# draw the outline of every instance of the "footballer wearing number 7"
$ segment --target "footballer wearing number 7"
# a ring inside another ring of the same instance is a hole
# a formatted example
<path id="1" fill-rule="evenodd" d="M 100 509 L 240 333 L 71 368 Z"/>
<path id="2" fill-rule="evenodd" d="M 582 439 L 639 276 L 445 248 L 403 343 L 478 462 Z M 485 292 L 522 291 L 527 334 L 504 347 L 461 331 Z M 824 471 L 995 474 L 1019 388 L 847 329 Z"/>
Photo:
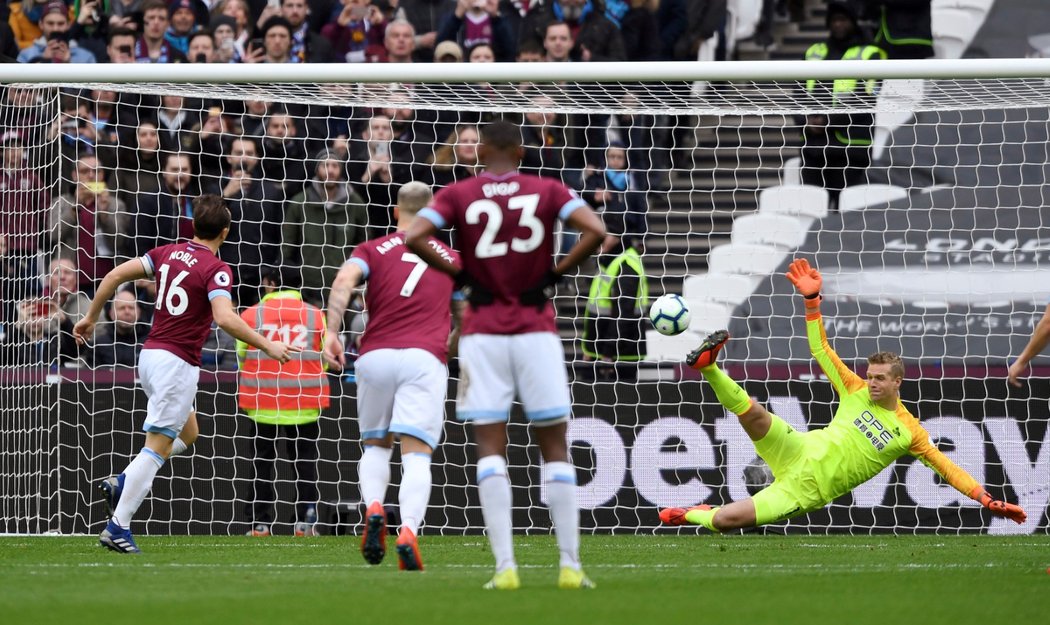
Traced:
<path id="1" fill-rule="evenodd" d="M 194 237 L 192 241 L 160 246 L 113 269 L 103 279 L 85 317 L 74 326 L 73 335 L 81 345 L 91 336 L 104 305 L 123 283 L 144 278 L 155 279 L 157 287 L 154 321 L 139 358 L 138 375 L 148 399 L 145 423 L 146 441 L 141 451 L 120 475 L 106 479 L 99 485 L 111 514 L 108 523 L 99 538 L 100 545 L 118 553 L 140 553 L 129 528 L 133 516 L 149 492 L 156 474 L 170 456 L 184 451 L 195 439 L 198 431 L 194 407 L 202 348 L 214 321 L 230 335 L 263 351 L 269 357 L 284 363 L 300 348 L 269 340 L 251 328 L 234 310 L 231 292 L 233 274 L 226 263 L 217 258 L 217 252 L 230 231 L 231 215 L 223 199 L 217 195 L 205 194 L 192 201 Z"/>

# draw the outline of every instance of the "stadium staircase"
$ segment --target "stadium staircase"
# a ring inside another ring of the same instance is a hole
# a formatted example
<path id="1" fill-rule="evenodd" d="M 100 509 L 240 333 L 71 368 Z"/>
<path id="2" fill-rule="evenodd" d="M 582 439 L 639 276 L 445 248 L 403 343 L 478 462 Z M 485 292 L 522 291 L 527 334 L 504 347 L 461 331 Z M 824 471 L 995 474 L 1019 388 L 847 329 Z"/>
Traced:
<path id="1" fill-rule="evenodd" d="M 695 134 L 687 133 L 685 150 L 677 151 L 667 190 L 654 190 L 650 197 L 648 219 L 649 230 L 644 257 L 652 299 L 666 292 L 681 293 L 685 276 L 707 271 L 707 253 L 712 247 L 729 242 L 733 219 L 757 211 L 757 195 L 761 189 L 779 184 L 783 162 L 798 155 L 800 142 L 799 131 L 793 119 L 780 115 L 729 115 L 721 117 L 701 116 Z M 806 19 L 798 24 L 778 17 L 774 25 L 774 44 L 769 48 L 761 48 L 748 41 L 737 43 L 737 55 L 740 60 L 801 59 L 810 45 L 826 36 L 824 3 L 811 0 L 807 4 Z M 575 283 L 562 291 L 565 295 L 574 289 L 580 296 L 558 298 L 559 329 L 568 358 L 580 360 L 577 338 L 581 333 L 587 292 L 594 269 L 592 264 Z M 741 89 L 740 96 L 756 95 Z"/>

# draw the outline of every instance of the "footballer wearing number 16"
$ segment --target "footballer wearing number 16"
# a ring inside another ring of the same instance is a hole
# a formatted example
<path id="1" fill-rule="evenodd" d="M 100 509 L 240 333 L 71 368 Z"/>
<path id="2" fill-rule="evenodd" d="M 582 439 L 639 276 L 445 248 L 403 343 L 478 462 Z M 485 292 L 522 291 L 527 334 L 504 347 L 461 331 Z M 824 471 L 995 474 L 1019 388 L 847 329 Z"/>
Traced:
<path id="1" fill-rule="evenodd" d="M 202 347 L 214 321 L 230 335 L 261 350 L 268 356 L 283 363 L 301 349 L 267 339 L 252 329 L 234 310 L 231 293 L 232 273 L 228 265 L 216 257 L 230 230 L 231 214 L 221 196 L 205 194 L 192 202 L 194 237 L 191 241 L 158 247 L 115 268 L 104 277 L 85 317 L 73 327 L 73 336 L 82 345 L 90 335 L 105 304 L 123 283 L 144 278 L 156 279 L 157 289 L 154 322 L 139 358 L 138 375 L 148 399 L 144 430 L 146 434 L 145 446 L 120 475 L 103 481 L 101 486 L 111 518 L 99 538 L 100 545 L 118 553 L 140 553 L 130 530 L 132 517 L 149 492 L 156 474 L 170 456 L 185 450 L 196 439 L 197 427 L 193 403 L 196 396 Z"/>

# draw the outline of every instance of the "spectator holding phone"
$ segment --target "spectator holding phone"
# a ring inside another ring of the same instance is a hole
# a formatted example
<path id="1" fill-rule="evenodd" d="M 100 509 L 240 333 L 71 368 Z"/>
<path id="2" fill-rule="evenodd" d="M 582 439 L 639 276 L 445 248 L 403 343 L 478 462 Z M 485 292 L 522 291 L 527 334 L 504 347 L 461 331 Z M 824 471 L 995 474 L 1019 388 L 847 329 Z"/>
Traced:
<path id="1" fill-rule="evenodd" d="M 390 117 L 378 112 L 370 118 L 359 139 L 351 139 L 349 147 L 349 160 L 347 169 L 350 182 L 358 188 L 365 199 L 368 207 L 369 239 L 385 235 L 391 223 L 390 207 L 396 190 L 392 190 L 391 145 L 394 136 Z"/>
<path id="2" fill-rule="evenodd" d="M 110 63 L 135 63 L 134 50 L 137 38 L 135 31 L 121 27 L 111 27 L 108 29 L 106 49 L 106 55 Z"/>
<path id="3" fill-rule="evenodd" d="M 516 46 L 513 34 L 501 16 L 499 6 L 499 0 L 458 0 L 455 10 L 445 20 L 437 34 L 437 41 L 456 40 L 464 50 L 471 50 L 480 45 L 490 45 L 496 61 L 511 61 L 515 60 Z"/>
<path id="4" fill-rule="evenodd" d="M 212 17 L 210 27 L 213 37 L 215 50 L 214 57 L 214 62 L 229 63 L 239 63 L 245 52 L 244 43 L 239 37 L 239 32 L 236 19 L 225 15 L 217 15 Z"/>
<path id="5" fill-rule="evenodd" d="M 67 32 L 71 41 L 75 40 L 78 46 L 91 52 L 98 62 L 106 58 L 106 18 L 103 13 L 103 0 L 73 0 L 74 17 Z"/>
<path id="6" fill-rule="evenodd" d="M 17 303 L 17 316 L 14 326 L 15 332 L 8 342 L 16 353 L 9 353 L 5 361 L 10 364 L 55 364 L 56 357 L 62 365 L 77 358 L 78 348 L 71 333 L 74 324 L 82 318 L 88 309 L 90 302 L 86 295 L 78 290 L 77 264 L 69 258 L 61 257 L 51 261 L 45 288 L 40 295 L 27 298 Z"/>
<path id="7" fill-rule="evenodd" d="M 321 35 L 333 43 L 335 59 L 351 63 L 366 62 L 371 48 L 371 56 L 376 56 L 382 53 L 384 33 L 386 26 L 385 16 L 376 5 L 370 4 L 368 0 L 342 0 L 342 9 L 335 19 L 321 28 Z"/>
<path id="8" fill-rule="evenodd" d="M 70 26 L 68 7 L 60 0 L 50 0 L 44 7 L 38 23 L 42 36 L 20 52 L 17 60 L 22 63 L 42 62 L 47 63 L 96 63 L 94 54 L 84 48 L 79 47 L 75 40 L 71 41 L 68 33 Z"/>
<path id="9" fill-rule="evenodd" d="M 198 30 L 189 36 L 187 54 L 188 58 L 191 63 L 210 63 L 215 62 L 215 43 L 212 32 L 205 30 Z"/>
<path id="10" fill-rule="evenodd" d="M 246 49 L 246 54 L 241 61 L 245 63 L 296 63 L 300 62 L 298 58 L 292 54 L 292 26 L 284 17 L 276 16 L 267 20 L 260 29 L 261 38 L 250 40 Z"/>

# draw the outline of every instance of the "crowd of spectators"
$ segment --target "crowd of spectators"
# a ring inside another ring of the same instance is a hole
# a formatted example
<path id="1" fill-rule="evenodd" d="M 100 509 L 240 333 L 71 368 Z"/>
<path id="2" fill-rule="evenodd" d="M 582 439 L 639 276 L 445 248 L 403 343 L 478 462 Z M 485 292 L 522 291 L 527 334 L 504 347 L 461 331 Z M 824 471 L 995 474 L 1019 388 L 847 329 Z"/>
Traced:
<path id="1" fill-rule="evenodd" d="M 442 110 L 309 105 L 102 91 L 74 91 L 7 87 L 0 102 L 3 160 L 0 218 L 2 364 L 10 365 L 132 366 L 150 321 L 155 289 L 148 281 L 126 286 L 106 310 L 108 319 L 88 348 L 80 348 L 67 337 L 102 276 L 116 264 L 164 243 L 193 236 L 191 198 L 206 191 L 224 196 L 235 223 L 221 256 L 237 271 L 237 304 L 247 307 L 258 301 L 261 270 L 278 265 L 300 269 L 305 298 L 322 307 L 334 273 L 359 242 L 386 233 L 392 224 L 391 206 L 400 185 L 415 179 L 439 188 L 477 173 L 478 126 L 492 115 Z M 7 28 L 0 28 L 0 53 L 23 63 L 211 63 L 615 61 L 673 59 L 681 45 L 692 4 L 683 0 L 340 0 L 216 0 L 131 0 L 24 0 L 7 4 Z M 592 199 L 618 231 L 644 232 L 654 121 L 651 116 L 560 115 L 548 111 L 519 115 L 525 141 L 525 170 L 561 179 Z M 205 362 L 222 368 L 235 366 L 227 338 L 215 335 Z M 541 89 L 527 84 L 511 86 L 538 108 L 552 103 Z"/>
<path id="2" fill-rule="evenodd" d="M 127 287 L 139 307 L 135 316 L 125 309 L 125 295 L 107 311 L 111 323 L 90 349 L 79 350 L 60 329 L 81 314 L 66 303 L 90 296 L 99 280 L 113 265 L 158 245 L 192 236 L 190 199 L 205 191 L 224 196 L 235 223 L 221 256 L 238 271 L 236 298 L 242 307 L 258 301 L 261 271 L 270 266 L 299 267 L 307 299 L 322 307 L 334 272 L 360 241 L 386 233 L 392 222 L 391 207 L 399 186 L 415 179 L 438 188 L 476 174 L 478 129 L 492 114 L 429 108 L 379 108 L 100 91 L 73 91 L 9 86 L 0 91 L 0 137 L 3 168 L 0 191 L 0 364 L 133 364 L 134 351 L 112 347 L 148 325 L 154 288 L 147 282 Z M 0 6 L 0 57 L 23 63 L 348 63 L 573 62 L 695 59 L 698 45 L 726 25 L 726 0 L 270 0 L 75 0 L 19 0 Z M 611 233 L 644 235 L 651 192 L 672 165 L 671 134 L 680 120 L 658 120 L 649 114 L 559 114 L 551 111 L 552 94 L 533 84 L 473 87 L 512 90 L 529 110 L 519 116 L 525 146 L 524 171 L 562 179 L 600 209 Z M 221 352 L 228 340 L 216 336 L 215 366 L 235 367 Z"/>

